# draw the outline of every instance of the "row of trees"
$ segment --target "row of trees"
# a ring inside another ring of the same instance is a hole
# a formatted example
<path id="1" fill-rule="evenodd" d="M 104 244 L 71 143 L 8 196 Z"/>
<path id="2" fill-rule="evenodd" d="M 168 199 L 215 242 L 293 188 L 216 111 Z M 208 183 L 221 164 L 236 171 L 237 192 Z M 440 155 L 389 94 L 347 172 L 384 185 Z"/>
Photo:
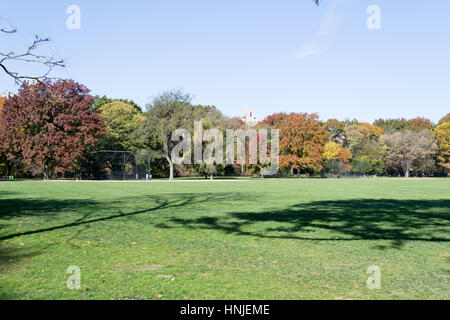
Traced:
<path id="1" fill-rule="evenodd" d="M 204 130 L 218 128 L 224 135 L 227 129 L 247 129 L 245 124 L 238 118 L 228 118 L 213 106 L 194 105 L 191 96 L 180 91 L 168 91 L 157 96 L 146 107 L 146 112 L 132 101 L 90 96 L 88 88 L 71 80 L 55 81 L 45 81 L 32 85 L 24 84 L 16 95 L 9 99 L 0 99 L 0 175 L 22 175 L 50 177 L 65 176 L 78 176 L 91 177 L 93 165 L 106 177 L 113 164 L 97 159 L 94 153 L 102 150 L 115 151 L 127 151 L 135 155 L 134 162 L 155 176 L 166 177 L 201 174 L 207 176 L 217 175 L 258 174 L 264 169 L 259 165 L 250 165 L 247 161 L 244 165 L 237 162 L 233 165 L 175 164 L 171 156 L 176 143 L 171 141 L 172 132 L 180 128 L 190 129 L 192 137 L 194 130 L 194 121 L 202 120 Z M 436 125 L 425 118 L 377 120 L 372 124 L 356 121 L 320 120 L 318 114 L 296 113 L 277 113 L 269 116 L 254 129 L 280 129 L 280 174 L 306 174 L 339 175 L 345 174 L 425 176 L 436 175 L 446 175 L 450 170 L 450 113 Z M 133 172 L 136 167 L 122 168 Z M 206 148 L 208 143 L 203 143 L 202 148 Z"/>
<path id="2" fill-rule="evenodd" d="M 393 120 L 385 120 L 379 119 L 373 124 L 356 121 L 339 121 L 335 119 L 331 119 L 326 122 L 319 121 L 317 114 L 278 113 L 268 117 L 260 124 L 280 129 L 281 140 L 280 145 L 280 164 L 284 170 L 291 169 L 299 174 L 303 172 L 314 173 L 382 175 L 404 175 L 408 177 L 411 173 L 417 176 L 434 175 L 446 175 L 450 168 L 449 159 L 450 125 L 450 114 L 443 118 L 437 126 L 433 125 L 430 120 L 422 118 Z"/>

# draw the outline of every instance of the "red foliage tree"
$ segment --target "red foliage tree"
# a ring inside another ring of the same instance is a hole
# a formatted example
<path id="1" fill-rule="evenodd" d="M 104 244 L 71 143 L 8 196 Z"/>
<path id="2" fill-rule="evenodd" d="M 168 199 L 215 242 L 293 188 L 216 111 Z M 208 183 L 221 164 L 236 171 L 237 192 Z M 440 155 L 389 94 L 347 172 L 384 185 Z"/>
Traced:
<path id="1" fill-rule="evenodd" d="M 4 104 L 0 121 L 0 148 L 10 159 L 19 158 L 30 172 L 34 174 L 43 173 L 45 178 L 50 174 L 67 172 L 75 170 L 77 160 L 81 158 L 88 147 L 94 145 L 105 133 L 103 120 L 95 111 L 90 108 L 93 102 L 93 97 L 89 95 L 89 91 L 86 87 L 71 80 L 63 80 L 55 82 L 47 81 L 33 85 L 23 84 L 18 94 L 7 100 Z"/>
<path id="2" fill-rule="evenodd" d="M 275 128 L 279 128 L 280 123 L 288 116 L 286 113 L 282 112 L 278 113 L 276 113 L 268 116 L 263 120 L 260 123 L 260 125 L 267 125 L 270 127 Z"/>
<path id="3" fill-rule="evenodd" d="M 226 120 L 226 127 L 229 129 L 233 129 L 235 130 L 243 128 L 245 125 L 244 121 L 241 118 L 235 117 L 231 118 Z"/>

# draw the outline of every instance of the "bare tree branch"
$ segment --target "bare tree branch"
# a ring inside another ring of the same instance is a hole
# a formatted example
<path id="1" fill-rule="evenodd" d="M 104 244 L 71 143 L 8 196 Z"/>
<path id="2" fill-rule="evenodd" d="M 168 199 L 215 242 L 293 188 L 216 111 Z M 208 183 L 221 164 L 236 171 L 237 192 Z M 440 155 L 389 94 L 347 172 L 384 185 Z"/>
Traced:
<path id="1" fill-rule="evenodd" d="M 17 29 L 9 23 L 10 22 L 4 21 L 9 25 L 8 28 L 2 27 L 0 27 L 0 32 L 7 33 L 16 33 L 17 31 Z M 0 16 L 0 21 L 1 23 L 2 19 Z"/>
<path id="2" fill-rule="evenodd" d="M 53 57 L 37 54 L 36 52 L 42 44 L 50 42 L 50 38 L 42 38 L 36 35 L 34 41 L 24 52 L 17 54 L 13 51 L 6 53 L 0 52 L 0 66 L 6 74 L 14 79 L 16 83 L 21 83 L 27 80 L 35 80 L 40 82 L 42 80 L 47 79 L 52 70 L 58 67 L 65 68 L 65 60 L 58 60 Z M 47 70 L 39 75 L 24 75 L 11 70 L 7 67 L 7 63 L 12 61 L 15 62 L 20 62 L 43 66 Z M 16 33 L 17 29 L 11 26 L 10 28 L 0 28 L 0 33 L 11 34 Z"/>
<path id="3" fill-rule="evenodd" d="M 4 53 L 0 52 L 0 66 L 6 74 L 14 79 L 17 83 L 21 83 L 25 80 L 33 80 L 40 81 L 47 78 L 54 68 L 60 67 L 65 68 L 65 60 L 58 60 L 54 58 L 40 55 L 34 53 L 43 43 L 50 42 L 50 39 L 46 38 L 41 38 L 36 35 L 33 43 L 28 48 L 26 52 L 19 54 L 15 54 L 14 52 Z M 26 75 L 22 75 L 9 69 L 6 65 L 8 61 L 16 61 L 44 66 L 47 70 L 41 75 L 36 76 Z M 0 28 L 0 33 L 9 34 L 13 34 L 17 32 L 17 29 L 11 25 L 7 27 Z M 321 0 L 313 0 L 317 6 Z"/>
<path id="4" fill-rule="evenodd" d="M 10 29 L 10 30 L 3 28 L 1 28 L 0 31 L 4 33 L 16 33 L 17 31 L 17 29 Z"/>

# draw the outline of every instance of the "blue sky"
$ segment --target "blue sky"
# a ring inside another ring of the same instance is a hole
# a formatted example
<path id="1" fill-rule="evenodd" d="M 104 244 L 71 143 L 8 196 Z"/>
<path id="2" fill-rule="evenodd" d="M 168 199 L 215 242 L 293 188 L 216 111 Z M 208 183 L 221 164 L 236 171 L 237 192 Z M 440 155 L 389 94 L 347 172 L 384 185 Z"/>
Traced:
<path id="1" fill-rule="evenodd" d="M 254 107 L 259 118 L 275 112 L 318 112 L 322 119 L 337 118 L 341 120 L 348 118 L 371 122 L 377 118 L 388 118 L 425 116 L 436 122 L 450 110 L 450 0 L 427 1 L 423 0 L 325 0 L 318 8 L 309 0 L 235 0 L 221 1 L 209 0 L 91 1 L 17 0 L 2 3 L 0 17 L 15 25 L 20 32 L 13 36 L 1 35 L 0 52 L 13 48 L 18 49 L 30 41 L 34 33 L 50 37 L 53 42 L 45 49 L 56 56 L 68 59 L 67 68 L 54 74 L 60 77 L 71 78 L 86 85 L 94 94 L 133 99 L 142 106 L 164 89 L 179 88 L 196 96 L 194 102 L 215 105 L 227 116 L 241 116 L 245 108 Z M 66 26 L 67 15 L 66 10 L 69 5 L 78 5 L 81 10 L 81 30 L 69 30 Z M 365 26 L 369 16 L 366 11 L 369 4 L 381 7 L 381 30 L 370 30 Z M 13 81 L 0 73 L 0 89 L 18 90 Z"/>

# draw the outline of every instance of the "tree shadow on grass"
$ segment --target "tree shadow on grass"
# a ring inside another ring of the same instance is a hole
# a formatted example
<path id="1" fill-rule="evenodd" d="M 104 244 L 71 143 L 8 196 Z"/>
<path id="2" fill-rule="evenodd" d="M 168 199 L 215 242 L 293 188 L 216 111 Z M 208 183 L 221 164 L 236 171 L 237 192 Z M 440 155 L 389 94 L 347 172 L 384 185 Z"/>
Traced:
<path id="1" fill-rule="evenodd" d="M 86 210 L 90 207 L 94 208 L 99 205 L 98 201 L 79 199 L 72 199 L 62 200 L 39 198 L 29 198 L 25 199 L 21 198 L 8 198 L 6 199 L 0 199 L 0 219 L 6 220 L 30 216 L 35 217 L 50 217 L 56 213 L 69 212 L 75 212 L 78 210 Z"/>
<path id="2" fill-rule="evenodd" d="M 75 227 L 84 227 L 77 234 L 66 241 L 72 240 L 83 231 L 91 225 L 100 222 L 110 221 L 115 219 L 128 218 L 157 212 L 165 209 L 188 208 L 189 206 L 207 202 L 208 203 L 231 201 L 236 201 L 243 196 L 241 193 L 227 193 L 223 194 L 211 193 L 202 193 L 198 194 L 170 194 L 166 196 L 161 196 L 129 197 L 106 202 L 76 199 L 66 200 L 40 199 L 0 199 L 0 219 L 6 220 L 16 218 L 21 218 L 31 216 L 37 216 L 42 217 L 48 220 L 52 218 L 63 218 L 70 211 L 76 211 L 76 216 L 70 215 L 66 218 L 72 221 L 54 226 L 25 231 L 4 235 L 0 234 L 0 241 L 3 241 L 24 236 L 39 234 Z M 0 268 L 3 269 L 24 258 L 31 258 L 38 255 L 49 247 L 55 244 L 48 244 L 43 248 L 36 250 L 2 248 L 0 243 Z M 152 207 L 125 213 L 121 213 L 120 208 L 124 205 L 135 204 L 140 202 L 145 203 L 152 203 Z M 251 195 L 245 195 L 247 199 L 251 199 Z"/>
<path id="3" fill-rule="evenodd" d="M 191 194 L 170 194 L 166 196 L 150 196 L 131 198 L 129 197 L 113 201 L 103 202 L 84 200 L 21 199 L 8 199 L 4 200 L 0 199 L 0 208 L 10 207 L 10 209 L 4 209 L 0 210 L 0 219 L 9 219 L 14 217 L 33 216 L 44 216 L 49 217 L 58 215 L 68 211 L 73 211 L 82 210 L 78 217 L 71 222 L 49 227 L 0 236 L 0 241 L 11 239 L 17 237 L 42 233 L 101 222 L 108 221 L 120 218 L 126 218 L 155 212 L 160 210 L 180 208 L 202 203 L 209 203 L 231 201 L 236 201 L 240 199 L 244 196 L 248 199 L 251 199 L 251 195 L 243 195 L 242 193 L 195 193 Z M 105 208 L 111 207 L 111 212 L 123 204 L 136 203 L 140 201 L 145 203 L 150 202 L 155 206 L 125 213 L 110 213 L 110 212 L 98 214 L 97 211 L 105 211 Z"/>
<path id="4" fill-rule="evenodd" d="M 19 260 L 30 258 L 40 255 L 41 251 L 28 248 L 10 248 L 0 247 L 0 271 L 4 271 L 8 266 L 12 265 Z"/>
<path id="5" fill-rule="evenodd" d="M 169 219 L 168 223 L 158 224 L 159 228 L 175 228 L 180 227 L 194 229 L 207 229 L 216 230 L 229 234 L 278 239 L 290 239 L 323 241 L 386 240 L 391 241 L 391 248 L 401 248 L 406 241 L 450 242 L 450 200 L 416 200 L 368 199 L 353 199 L 337 201 L 319 201 L 294 205 L 282 210 L 270 210 L 258 212 L 246 212 L 230 213 L 225 216 L 216 217 L 212 216 L 189 219 L 177 217 Z M 379 250 L 387 247 L 378 246 Z"/>
<path id="6" fill-rule="evenodd" d="M 0 219 L 33 215 L 52 216 L 58 217 L 68 211 L 81 211 L 74 216 L 67 217 L 72 221 L 53 226 L 0 236 L 1 241 L 23 236 L 43 233 L 102 222 L 154 213 L 166 209 L 179 209 L 202 203 L 208 203 L 206 214 L 196 218 L 180 216 L 176 210 L 168 216 L 158 217 L 166 222 L 160 223 L 149 219 L 144 221 L 160 228 L 179 228 L 216 230 L 223 233 L 274 239 L 290 239 L 324 241 L 340 240 L 344 241 L 365 240 L 391 240 L 391 247 L 401 248 L 406 241 L 448 242 L 450 227 L 450 200 L 404 200 L 382 199 L 355 199 L 336 201 L 319 201 L 297 204 L 281 209 L 275 209 L 256 212 L 233 212 L 223 215 L 218 215 L 211 211 L 215 204 L 237 203 L 243 199 L 250 201 L 255 199 L 255 195 L 238 193 L 191 193 L 189 194 L 169 194 L 162 196 L 150 196 L 118 199 L 114 201 L 68 200 L 34 199 L 0 199 Z M 144 209 L 122 213 L 120 207 L 135 202 Z M 147 202 L 152 207 L 146 207 Z M 260 203 L 265 203 L 260 199 Z"/>

